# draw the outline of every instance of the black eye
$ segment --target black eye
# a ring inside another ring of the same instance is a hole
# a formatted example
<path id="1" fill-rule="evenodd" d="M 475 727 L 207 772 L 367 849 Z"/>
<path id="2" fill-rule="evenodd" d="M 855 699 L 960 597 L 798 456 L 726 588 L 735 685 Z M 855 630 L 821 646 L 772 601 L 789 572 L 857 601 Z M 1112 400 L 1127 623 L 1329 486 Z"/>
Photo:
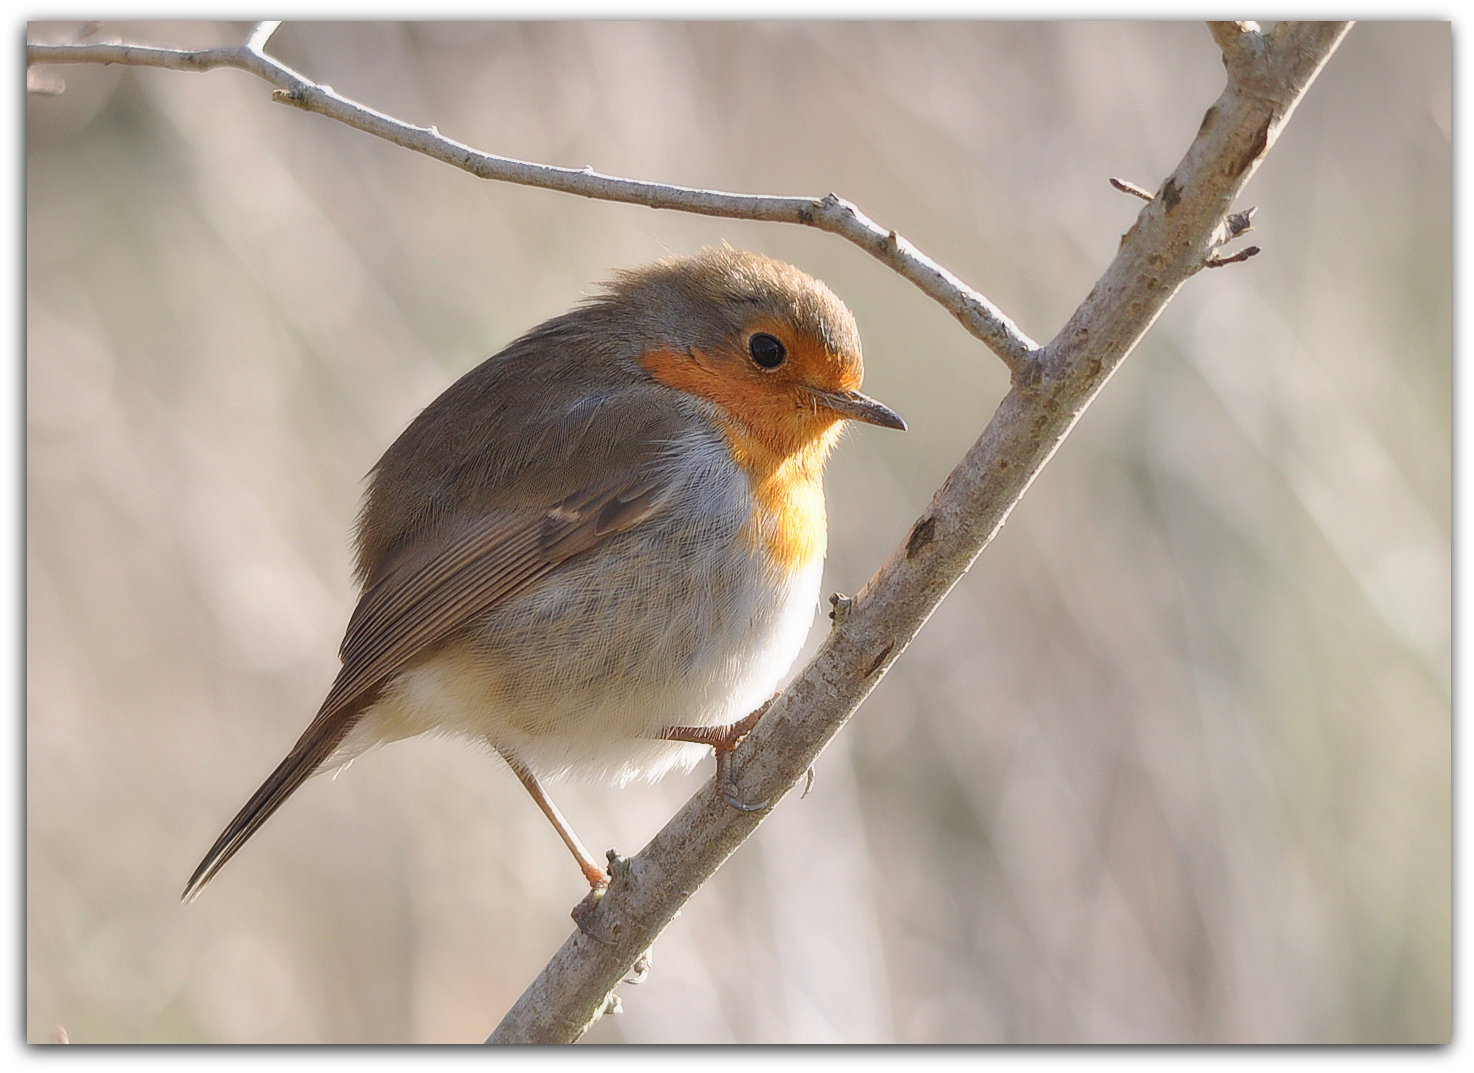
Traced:
<path id="1" fill-rule="evenodd" d="M 786 349 L 781 341 L 770 334 L 756 333 L 749 338 L 749 352 L 755 363 L 766 369 L 777 368 L 786 358 Z"/>

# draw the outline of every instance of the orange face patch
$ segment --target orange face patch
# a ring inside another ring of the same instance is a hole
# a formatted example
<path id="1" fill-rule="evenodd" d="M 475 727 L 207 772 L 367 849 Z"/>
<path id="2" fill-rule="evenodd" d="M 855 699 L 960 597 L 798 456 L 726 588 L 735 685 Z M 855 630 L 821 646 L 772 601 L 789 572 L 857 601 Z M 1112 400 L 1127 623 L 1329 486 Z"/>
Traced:
<path id="1" fill-rule="evenodd" d="M 794 455 L 813 443 L 830 439 L 829 432 L 842 417 L 818 403 L 808 389 L 835 392 L 857 389 L 863 376 L 858 356 L 836 354 L 808 333 L 797 333 L 785 325 L 757 321 L 748 325 L 739 340 L 711 351 L 685 351 L 652 350 L 641 356 L 640 363 L 658 382 L 716 403 L 726 415 L 778 456 Z M 770 335 L 782 343 L 787 354 L 780 366 L 762 369 L 748 354 L 748 341 L 758 333 Z"/>

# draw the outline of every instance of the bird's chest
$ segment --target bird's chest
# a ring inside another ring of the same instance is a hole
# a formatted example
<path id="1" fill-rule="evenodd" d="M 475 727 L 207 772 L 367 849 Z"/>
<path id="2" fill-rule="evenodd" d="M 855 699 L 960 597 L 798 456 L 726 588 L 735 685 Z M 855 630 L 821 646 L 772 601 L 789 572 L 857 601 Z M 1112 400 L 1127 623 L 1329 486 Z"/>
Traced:
<path id="1" fill-rule="evenodd" d="M 702 721 L 723 721 L 742 716 L 771 695 L 804 644 L 816 612 L 827 536 L 823 490 L 818 477 L 795 465 L 778 465 L 757 474 L 729 444 L 708 454 L 705 503 L 691 514 L 712 525 L 700 541 L 710 552 L 686 580 L 691 597 L 675 615 L 689 632 L 670 654 L 688 668 L 690 684 L 712 708 Z"/>
<path id="2" fill-rule="evenodd" d="M 776 466 L 755 474 L 740 452 L 703 438 L 685 452 L 688 473 L 679 500 L 644 541 L 652 571 L 685 593 L 684 605 L 696 631 L 732 648 L 764 648 L 767 633 L 791 634 L 786 626 L 800 606 L 811 614 L 816 599 L 827 536 L 822 484 L 795 466 Z"/>
<path id="3" fill-rule="evenodd" d="M 453 657 L 471 673 L 453 683 L 436 667 L 427 668 L 406 692 L 409 733 L 437 725 L 486 738 L 544 772 L 575 771 L 622 780 L 636 773 L 652 775 L 700 756 L 700 749 L 657 741 L 664 726 L 726 724 L 749 714 L 774 692 L 800 651 L 817 612 L 824 543 L 822 494 L 818 488 L 794 482 L 753 482 L 716 437 L 695 432 L 672 448 L 671 496 L 650 520 L 571 560 L 520 596 L 491 611 L 459 640 Z"/>
<path id="4" fill-rule="evenodd" d="M 640 664 L 639 678 L 661 682 L 660 689 L 685 708 L 698 709 L 681 717 L 682 721 L 714 722 L 744 714 L 770 694 L 797 656 L 815 616 L 826 537 L 822 486 L 796 472 L 777 468 L 757 479 L 720 437 L 692 436 L 680 453 L 682 473 L 674 499 L 658 519 L 629 538 L 630 549 L 645 583 L 635 600 L 641 607 L 638 642 L 629 653 L 631 669 Z"/>

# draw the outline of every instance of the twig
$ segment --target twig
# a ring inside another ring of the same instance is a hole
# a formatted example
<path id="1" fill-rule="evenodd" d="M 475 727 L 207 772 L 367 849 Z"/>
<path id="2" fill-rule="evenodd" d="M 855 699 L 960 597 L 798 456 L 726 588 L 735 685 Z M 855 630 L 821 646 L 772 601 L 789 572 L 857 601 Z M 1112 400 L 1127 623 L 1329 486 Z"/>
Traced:
<path id="1" fill-rule="evenodd" d="M 269 20 L 258 23 L 248 35 L 244 46 L 247 50 L 259 54 L 264 53 L 264 49 L 270 38 L 281 25 L 281 20 Z"/>
<path id="2" fill-rule="evenodd" d="M 484 178 L 559 191 L 597 199 L 718 217 L 801 224 L 839 235 L 868 252 L 948 309 L 965 327 L 998 355 L 1016 378 L 1026 375 L 1039 347 L 986 298 L 921 252 L 902 236 L 875 223 L 848 202 L 831 193 L 821 198 L 748 195 L 676 186 L 605 175 L 588 168 L 571 169 L 527 162 L 482 152 L 441 135 L 435 127 L 416 127 L 368 108 L 302 76 L 265 53 L 263 47 L 277 23 L 258 24 L 243 45 L 189 51 L 128 44 L 27 44 L 27 65 L 72 63 L 119 64 L 200 72 L 223 67 L 244 70 L 278 87 L 272 99 L 327 117 Z"/>
<path id="3" fill-rule="evenodd" d="M 1211 256 L 1204 261 L 1203 268 L 1218 268 L 1246 261 L 1262 252 L 1260 247 L 1251 245 L 1230 256 L 1220 256 L 1216 254 Z"/>
<path id="4" fill-rule="evenodd" d="M 1139 185 L 1117 177 L 1110 177 L 1109 181 L 1112 186 L 1119 191 L 1130 194 L 1148 202 L 1153 200 L 1155 195 Z"/>

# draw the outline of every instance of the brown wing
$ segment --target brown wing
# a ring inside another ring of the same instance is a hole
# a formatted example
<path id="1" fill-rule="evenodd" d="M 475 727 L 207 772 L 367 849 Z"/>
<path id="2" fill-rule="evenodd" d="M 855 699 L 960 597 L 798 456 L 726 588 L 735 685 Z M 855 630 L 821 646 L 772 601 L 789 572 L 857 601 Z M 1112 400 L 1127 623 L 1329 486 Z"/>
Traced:
<path id="1" fill-rule="evenodd" d="M 593 547 L 601 539 L 637 524 L 658 509 L 668 480 L 645 469 L 595 492 L 578 492 L 547 510 L 506 508 L 471 522 L 452 538 L 435 547 L 389 563 L 359 601 L 349 623 L 340 652 L 344 665 L 324 705 L 324 711 L 346 703 L 425 647 L 467 623 L 571 557 Z"/>
<path id="2" fill-rule="evenodd" d="M 343 665 L 319 712 L 288 755 L 230 823 L 192 875 L 182 897 L 191 901 L 212 877 L 304 780 L 331 756 L 389 677 L 410 659 L 601 540 L 638 524 L 660 508 L 670 479 L 647 463 L 621 480 L 571 495 L 548 509 L 507 506 L 453 529 L 433 547 L 398 556 L 382 565 L 352 615 L 341 650 Z"/>

